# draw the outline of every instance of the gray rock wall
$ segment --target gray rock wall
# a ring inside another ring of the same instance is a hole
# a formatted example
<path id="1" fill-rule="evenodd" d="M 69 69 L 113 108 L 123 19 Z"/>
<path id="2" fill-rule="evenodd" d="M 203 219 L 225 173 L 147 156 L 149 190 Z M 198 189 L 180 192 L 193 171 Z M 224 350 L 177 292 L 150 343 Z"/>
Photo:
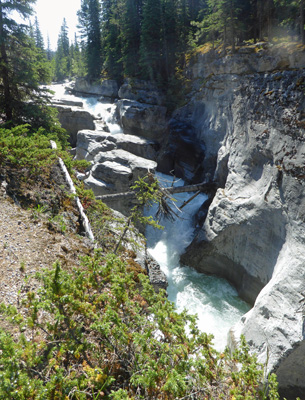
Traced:
<path id="1" fill-rule="evenodd" d="M 193 67 L 193 72 L 197 78 L 206 77 L 197 80 L 192 98 L 188 105 L 176 113 L 197 128 L 197 137 L 204 143 L 206 150 L 204 168 L 218 181 L 220 186 L 210 207 L 204 224 L 182 258 L 183 262 L 203 272 L 213 273 L 226 277 L 237 287 L 241 296 L 255 306 L 231 331 L 229 340 L 232 348 L 237 344 L 240 334 L 244 334 L 252 349 L 258 353 L 259 361 L 267 364 L 267 371 L 277 371 L 282 392 L 288 398 L 298 393 L 300 397 L 305 389 L 302 365 L 305 361 L 304 346 L 304 317 L 301 302 L 305 288 L 305 105 L 304 97 L 305 85 L 305 73 L 304 69 L 273 71 L 274 60 L 271 56 L 269 65 L 265 56 L 263 73 L 251 73 L 247 70 L 238 71 L 235 56 L 231 69 L 244 75 L 231 74 L 229 60 L 220 69 L 219 60 L 212 76 L 213 67 L 211 62 Z"/>

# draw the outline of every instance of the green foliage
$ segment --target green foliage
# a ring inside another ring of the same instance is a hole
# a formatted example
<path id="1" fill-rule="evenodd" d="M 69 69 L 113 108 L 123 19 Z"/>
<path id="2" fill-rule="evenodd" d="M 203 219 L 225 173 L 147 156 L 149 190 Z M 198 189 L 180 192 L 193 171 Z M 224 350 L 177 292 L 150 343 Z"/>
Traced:
<path id="1" fill-rule="evenodd" d="M 50 146 L 50 139 L 57 139 L 59 144 L 62 138 L 59 139 L 54 133 L 48 133 L 42 128 L 35 132 L 31 132 L 28 125 L 21 125 L 10 129 L 0 128 L 0 165 L 10 164 L 23 168 L 25 167 L 29 169 L 31 174 L 37 175 L 45 168 L 47 168 L 54 164 L 57 159 L 57 154 L 60 154 L 60 150 L 56 153 Z"/>
<path id="2" fill-rule="evenodd" d="M 101 26 L 101 11 L 100 2 L 97 0 L 82 0 L 81 4 L 81 8 L 78 13 L 79 25 L 81 32 L 82 38 L 85 44 L 85 61 L 86 65 L 87 75 L 90 80 L 95 80 L 100 78 L 102 68 L 101 51 L 102 53 L 101 42 L 101 34 L 100 30 Z"/>
<path id="3" fill-rule="evenodd" d="M 147 174 L 149 175 L 142 178 L 140 176 L 133 187 L 132 185 L 131 189 L 135 191 L 137 200 L 137 204 L 131 209 L 130 215 L 126 222 L 126 225 L 115 247 L 114 254 L 116 254 L 120 247 L 121 243 L 124 239 L 127 233 L 132 227 L 131 223 L 133 223 L 133 226 L 138 226 L 138 224 L 146 225 L 150 225 L 155 228 L 162 229 L 162 226 L 151 216 L 147 217 L 143 215 L 143 211 L 145 206 L 150 206 L 154 203 L 161 203 L 162 196 L 157 179 L 156 180 L 152 174 Z"/>
<path id="4" fill-rule="evenodd" d="M 20 328 L 20 335 L 15 339 L 7 332 L 1 331 L 0 338 L 1 361 L 0 366 L 0 398 L 18 400 L 33 399 L 156 399 L 173 400 L 177 398 L 206 398 L 265 399 L 258 389 L 261 382 L 262 372 L 254 357 L 250 356 L 244 342 L 240 350 L 231 358 L 228 353 L 218 354 L 211 346 L 211 336 L 199 332 L 196 323 L 196 318 L 184 312 L 177 314 L 172 303 L 168 301 L 163 292 L 156 294 L 145 275 L 127 271 L 125 263 L 112 255 L 104 257 L 99 250 L 91 257 L 84 257 L 80 266 L 69 272 L 62 269 L 58 261 L 51 270 L 46 270 L 36 276 L 42 284 L 36 293 L 28 291 L 24 306 L 28 309 L 24 317 L 11 306 L 1 306 L 1 312 Z"/>
<path id="5" fill-rule="evenodd" d="M 37 205 L 37 206 L 32 209 L 32 215 L 31 215 L 34 220 L 39 220 L 41 218 L 42 214 L 46 212 L 47 211 L 47 207 L 40 204 Z"/>
<path id="6" fill-rule="evenodd" d="M 32 5 L 35 0 L 25 0 L 21 2 L 2 2 L 0 8 L 0 51 L 1 55 L 0 74 L 0 79 L 1 83 L 0 88 L 0 107 L 1 119 L 6 122 L 7 126 L 12 126 L 23 123 L 29 123 L 34 126 L 37 121 L 41 124 L 36 126 L 37 130 L 40 126 L 45 126 L 45 106 L 48 101 L 48 92 L 40 86 L 41 84 L 50 82 L 50 67 L 42 48 L 41 37 L 38 38 L 39 32 L 39 28 L 37 23 L 36 30 L 36 37 L 40 47 L 36 46 L 34 32 L 26 26 L 22 24 L 17 24 L 13 17 L 16 15 L 12 11 L 19 13 L 22 17 L 27 18 L 32 12 Z M 48 117 L 47 117 L 46 126 L 48 123 Z"/>
<path id="7" fill-rule="evenodd" d="M 145 225 L 149 225 L 162 230 L 162 226 L 159 225 L 158 222 L 153 219 L 152 216 L 147 217 L 143 215 L 143 207 L 149 207 L 156 203 L 160 204 L 162 197 L 162 193 L 157 179 L 151 174 L 143 177 L 139 177 L 134 186 L 130 188 L 135 191 L 138 203 L 131 211 L 131 219 L 134 224 L 139 222 Z"/>
<path id="8" fill-rule="evenodd" d="M 35 133 L 31 134 L 27 125 L 23 125 L 10 129 L 0 129 L 0 146 L 1 150 L 0 155 L 0 164 L 4 165 L 7 163 L 15 165 L 21 168 L 25 167 L 30 168 L 32 174 L 36 174 L 40 172 L 41 168 L 53 164 L 57 154 L 50 148 L 49 138 L 43 134 L 41 130 Z"/>
<path id="9" fill-rule="evenodd" d="M 55 56 L 54 77 L 56 81 L 61 81 L 67 78 L 71 75 L 72 63 L 70 54 L 70 50 L 68 34 L 68 29 L 67 24 L 65 18 L 64 19 L 60 31 L 58 38 L 57 52 Z"/>
<path id="10" fill-rule="evenodd" d="M 66 223 L 62 215 L 57 215 L 49 219 L 49 229 L 54 230 L 63 234 L 66 232 L 67 228 Z"/>

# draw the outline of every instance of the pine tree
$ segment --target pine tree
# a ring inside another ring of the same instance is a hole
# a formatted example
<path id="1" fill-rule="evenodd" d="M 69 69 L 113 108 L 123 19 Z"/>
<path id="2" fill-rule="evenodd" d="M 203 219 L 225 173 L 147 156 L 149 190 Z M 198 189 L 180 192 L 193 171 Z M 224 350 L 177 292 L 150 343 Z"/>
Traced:
<path id="1" fill-rule="evenodd" d="M 76 33 L 75 35 L 74 42 L 75 43 L 70 46 L 70 50 L 72 62 L 72 74 L 79 77 L 82 77 L 86 75 L 86 70 L 85 63 L 83 55 L 83 52 L 80 47 L 78 41 Z"/>
<path id="2" fill-rule="evenodd" d="M 145 79 L 149 79 L 153 81 L 161 81 L 160 71 L 161 69 L 162 47 L 161 31 L 162 27 L 161 18 L 161 0 L 145 0 L 143 3 L 143 13 L 142 28 L 140 52 L 140 64 L 142 68 L 142 75 Z"/>
<path id="3" fill-rule="evenodd" d="M 82 39 L 84 40 L 86 52 L 86 65 L 88 78 L 92 80 L 96 80 L 100 77 L 102 68 L 101 45 L 101 9 L 100 4 L 98 0 L 82 0 L 81 7 L 78 13 L 79 25 L 81 31 Z"/>
<path id="4" fill-rule="evenodd" d="M 51 47 L 49 35 L 47 37 L 47 51 L 46 49 L 47 58 L 50 62 L 51 61 L 53 57 L 53 53 L 51 49 Z"/>
<path id="5" fill-rule="evenodd" d="M 102 0 L 102 10 L 103 8 L 102 17 L 102 43 L 104 63 L 104 69 L 107 76 L 112 79 L 115 79 L 121 83 L 123 79 L 123 62 L 122 58 L 123 54 L 123 44 L 121 32 L 122 32 L 122 26 L 121 28 L 122 21 L 121 17 L 123 8 L 123 0 Z"/>
<path id="6" fill-rule="evenodd" d="M 140 40 L 141 30 L 142 8 L 143 0 L 126 0 L 124 5 L 123 12 L 123 20 L 121 26 L 121 35 L 120 35 L 122 42 L 122 57 L 124 68 L 124 75 L 134 77 L 139 74 L 139 67 L 138 69 L 139 61 Z"/>
<path id="7" fill-rule="evenodd" d="M 34 36 L 36 47 L 44 51 L 44 42 L 42 34 L 40 30 L 39 23 L 37 17 L 35 17 L 35 23 Z"/>
<path id="8" fill-rule="evenodd" d="M 70 47 L 68 34 L 68 30 L 67 23 L 64 17 L 63 21 L 58 38 L 57 47 L 55 58 L 55 78 L 57 81 L 61 81 L 64 79 L 68 78 L 71 72 L 71 68 Z"/>
<path id="9" fill-rule="evenodd" d="M 0 0 L 0 52 L 1 57 L 0 70 L 0 112 L 3 120 L 15 124 L 29 122 L 34 125 L 43 122 L 43 117 L 41 113 L 41 108 L 44 104 L 46 93 L 39 85 L 48 81 L 50 77 L 49 70 L 41 57 L 41 52 L 38 51 L 33 40 L 28 34 L 29 28 L 23 24 L 19 24 L 14 20 L 12 11 L 17 12 L 22 18 L 28 18 L 32 13 L 32 6 L 36 0 L 30 0 L 4 2 Z"/>
<path id="10" fill-rule="evenodd" d="M 305 30 L 304 32 L 305 25 L 304 27 L 305 23 L 304 13 L 305 5 L 305 0 L 300 0 L 300 31 L 301 41 L 304 46 L 305 44 Z"/>
<path id="11" fill-rule="evenodd" d="M 164 82 L 168 82 L 175 72 L 177 51 L 178 51 L 179 40 L 178 23 L 178 0 L 161 0 L 161 29 L 162 37 L 161 35 L 162 47 L 162 71 L 161 71 Z"/>

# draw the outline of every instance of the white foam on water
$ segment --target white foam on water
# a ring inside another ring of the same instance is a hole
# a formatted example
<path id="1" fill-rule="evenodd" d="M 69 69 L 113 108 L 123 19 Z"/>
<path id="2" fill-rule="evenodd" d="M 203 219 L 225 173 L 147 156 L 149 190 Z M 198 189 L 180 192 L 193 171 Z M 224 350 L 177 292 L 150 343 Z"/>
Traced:
<path id="1" fill-rule="evenodd" d="M 99 101 L 97 97 L 91 96 L 85 97 L 72 95 L 66 92 L 65 88 L 66 84 L 54 84 L 47 87 L 55 93 L 54 98 L 58 100 L 63 99 L 63 100 L 80 101 L 83 103 L 83 108 L 92 114 L 97 118 L 102 118 L 106 122 L 111 134 L 123 133 L 121 127 L 117 122 L 114 116 L 116 108 L 116 105 L 112 103 L 108 103 Z"/>
<path id="2" fill-rule="evenodd" d="M 186 309 L 192 314 L 198 314 L 198 326 L 200 330 L 214 335 L 213 343 L 218 350 L 223 350 L 227 342 L 227 334 L 231 326 L 235 324 L 249 309 L 249 305 L 239 298 L 236 291 L 226 280 L 200 273 L 186 266 L 180 265 L 179 260 L 180 256 L 191 242 L 194 236 L 194 215 L 207 198 L 205 194 L 201 194 L 184 207 L 180 219 L 176 218 L 174 222 L 162 220 L 160 224 L 164 225 L 164 231 L 159 231 L 150 227 L 147 228 L 146 234 L 149 252 L 160 265 L 168 280 L 168 298 L 175 303 L 178 312 Z M 193 193 L 184 193 L 175 195 L 178 206 L 191 197 Z M 158 173 L 159 180 L 169 182 L 171 177 Z M 153 208 L 146 211 L 147 215 L 154 215 L 156 210 Z M 184 185 L 181 180 L 178 185 Z"/>

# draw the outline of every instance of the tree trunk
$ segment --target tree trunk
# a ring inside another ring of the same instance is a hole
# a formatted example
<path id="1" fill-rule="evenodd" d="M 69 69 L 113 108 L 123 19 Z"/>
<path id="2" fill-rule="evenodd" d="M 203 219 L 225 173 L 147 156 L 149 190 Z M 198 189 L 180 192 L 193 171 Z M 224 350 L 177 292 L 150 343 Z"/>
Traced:
<path id="1" fill-rule="evenodd" d="M 2 79 L 4 90 L 4 112 L 6 117 L 6 121 L 12 120 L 13 115 L 12 104 L 12 100 L 10 88 L 9 79 L 8 58 L 5 43 L 5 38 L 3 22 L 3 13 L 1 0 L 0 1 L 0 49 L 1 59 L 0 76 Z"/>
<path id="2" fill-rule="evenodd" d="M 161 188 L 161 191 L 166 192 L 164 193 L 171 194 L 189 192 L 193 192 L 202 191 L 206 193 L 208 193 L 215 192 L 217 188 L 217 184 L 213 182 L 206 182 L 208 183 L 203 182 L 203 183 L 184 186 L 172 187 Z M 106 200 L 125 199 L 135 197 L 136 193 L 137 192 L 130 191 L 130 192 L 110 194 L 108 195 L 97 196 L 96 198 L 99 200 L 106 201 Z"/>
<path id="3" fill-rule="evenodd" d="M 261 0 L 257 0 L 257 11 L 258 27 L 259 37 L 259 41 L 262 41 L 263 39 L 263 7 L 262 2 Z"/>
<path id="4" fill-rule="evenodd" d="M 231 37 L 232 53 L 235 53 L 235 31 L 234 16 L 234 12 L 233 7 L 234 9 L 233 1 L 231 0 L 230 5 L 230 15 L 231 33 Z"/>
<path id="5" fill-rule="evenodd" d="M 269 43 L 271 39 L 272 24 L 273 4 L 273 0 L 268 0 L 267 6 L 268 8 L 268 15 L 267 28 L 268 30 L 267 32 L 268 38 Z"/>
<path id="6" fill-rule="evenodd" d="M 304 14 L 305 0 L 300 0 L 300 27 L 301 41 L 304 46 L 305 44 L 305 39 L 304 22 L 305 24 L 304 18 Z"/>

